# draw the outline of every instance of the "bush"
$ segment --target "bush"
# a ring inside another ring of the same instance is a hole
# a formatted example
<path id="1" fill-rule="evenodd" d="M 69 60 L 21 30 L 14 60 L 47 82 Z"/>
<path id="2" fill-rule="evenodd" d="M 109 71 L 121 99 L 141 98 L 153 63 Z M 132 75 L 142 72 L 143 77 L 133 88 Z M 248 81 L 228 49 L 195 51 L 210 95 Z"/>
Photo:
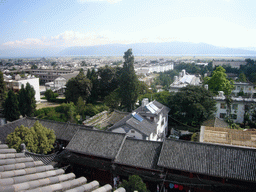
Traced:
<path id="1" fill-rule="evenodd" d="M 56 139 L 56 137 L 53 130 L 48 129 L 38 122 L 40 121 L 36 121 L 34 125 L 29 130 L 29 128 L 22 125 L 21 126 L 16 128 L 12 133 L 8 135 L 6 140 L 10 148 L 16 149 L 18 153 L 19 152 L 21 151 L 20 146 L 23 143 L 25 143 L 27 150 L 34 153 L 46 154 L 52 150 L 54 148 L 53 145 Z"/>

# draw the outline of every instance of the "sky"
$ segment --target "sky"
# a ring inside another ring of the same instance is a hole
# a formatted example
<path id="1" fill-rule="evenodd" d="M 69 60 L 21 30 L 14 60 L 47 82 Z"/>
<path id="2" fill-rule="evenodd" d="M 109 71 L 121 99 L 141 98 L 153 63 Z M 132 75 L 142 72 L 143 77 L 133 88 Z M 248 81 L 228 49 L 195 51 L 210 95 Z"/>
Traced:
<path id="1" fill-rule="evenodd" d="M 125 43 L 168 42 L 177 41 L 197 43 L 205 43 L 217 46 L 234 48 L 243 47 L 247 48 L 256 47 L 256 13 L 255 9 L 256 5 L 256 0 L 0 0 L 0 24 L 1 28 L 0 33 L 0 49 L 23 48 L 35 49 L 60 47 L 64 48 L 74 46 L 86 46 L 119 43 Z"/>

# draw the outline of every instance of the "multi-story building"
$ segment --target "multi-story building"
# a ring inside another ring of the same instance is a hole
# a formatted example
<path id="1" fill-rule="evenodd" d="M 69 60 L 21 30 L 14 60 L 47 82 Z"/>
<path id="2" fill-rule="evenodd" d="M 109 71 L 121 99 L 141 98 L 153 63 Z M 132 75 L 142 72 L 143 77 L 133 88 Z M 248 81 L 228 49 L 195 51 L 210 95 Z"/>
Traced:
<path id="1" fill-rule="evenodd" d="M 182 88 L 187 86 L 188 85 L 200 85 L 201 81 L 201 77 L 200 76 L 192 75 L 191 75 L 187 73 L 186 72 L 184 68 L 180 73 L 179 76 L 175 76 L 174 78 L 174 82 L 170 85 L 170 87 L 169 91 L 172 92 L 177 92 Z"/>
<path id="2" fill-rule="evenodd" d="M 43 69 L 28 69 L 24 71 L 28 73 L 29 73 L 34 76 L 39 77 L 40 81 L 41 84 L 45 84 L 45 83 L 54 81 L 55 79 L 61 75 L 66 74 L 73 73 L 73 71 L 71 70 L 59 70 Z"/>
<path id="3" fill-rule="evenodd" d="M 255 88 L 254 90 L 254 85 L 252 83 L 242 82 L 234 82 L 234 90 L 232 91 L 232 95 L 235 96 L 240 96 L 253 97 L 256 92 Z"/>
<path id="4" fill-rule="evenodd" d="M 217 103 L 216 106 L 217 107 L 216 116 L 217 117 L 221 119 L 225 119 L 226 115 L 227 117 L 228 111 L 226 110 L 230 110 L 231 120 L 232 118 L 235 123 L 243 123 L 244 121 L 244 116 L 247 111 L 249 115 L 252 108 L 256 103 L 256 99 L 252 98 L 233 97 L 230 99 L 232 99 L 232 103 L 230 107 L 230 109 L 228 109 L 226 102 L 226 97 L 225 97 L 223 92 L 221 91 L 220 91 L 218 96 L 214 97 Z"/>
<path id="5" fill-rule="evenodd" d="M 39 82 L 39 78 L 37 78 L 33 76 L 28 76 L 24 78 L 21 78 L 20 75 L 16 75 L 14 79 L 10 78 L 12 76 L 5 76 L 4 74 L 4 80 L 8 89 L 12 89 L 14 92 L 18 92 L 21 89 L 22 85 L 26 86 L 27 82 L 28 83 L 34 88 L 35 92 L 35 98 L 36 102 L 40 102 L 40 91 Z"/>
<path id="6" fill-rule="evenodd" d="M 131 138 L 139 139 L 155 141 L 162 141 L 166 136 L 168 129 L 168 113 L 170 109 L 167 107 L 156 101 L 150 102 L 149 103 L 147 98 L 146 98 L 142 100 L 142 105 L 131 113 L 116 123 L 111 127 L 108 130 L 112 132 L 121 133 L 126 133 L 128 137 L 133 137 Z"/>
<path id="7" fill-rule="evenodd" d="M 80 72 L 76 71 L 75 72 L 67 74 L 60 75 L 60 76 L 55 79 L 51 82 L 45 83 L 46 89 L 46 90 L 50 89 L 54 92 L 56 92 L 60 94 L 64 93 L 65 92 L 66 84 L 68 81 L 70 79 L 78 75 L 78 73 Z"/>

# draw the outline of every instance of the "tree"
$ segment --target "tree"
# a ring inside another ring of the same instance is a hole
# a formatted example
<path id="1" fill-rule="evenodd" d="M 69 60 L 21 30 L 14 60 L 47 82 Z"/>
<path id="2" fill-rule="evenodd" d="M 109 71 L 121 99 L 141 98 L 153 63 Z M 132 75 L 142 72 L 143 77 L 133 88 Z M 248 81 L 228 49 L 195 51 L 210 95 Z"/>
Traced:
<path id="1" fill-rule="evenodd" d="M 76 105 L 77 113 L 83 117 L 81 118 L 84 118 L 85 104 L 84 100 L 81 98 L 83 97 L 79 97 Z"/>
<path id="2" fill-rule="evenodd" d="M 89 80 L 91 81 L 92 85 L 91 89 L 91 93 L 87 100 L 89 102 L 93 103 L 97 101 L 99 97 L 99 82 L 98 75 L 95 70 L 94 67 L 91 72 L 90 69 L 88 69 L 87 74 L 88 75 L 86 75 Z"/>
<path id="3" fill-rule="evenodd" d="M 169 104 L 170 112 L 171 119 L 175 121 L 175 123 L 180 123 L 195 127 L 200 127 L 200 126 L 205 120 L 209 119 L 216 110 L 216 102 L 213 98 L 213 94 L 209 91 L 202 87 L 189 85 L 189 86 L 183 88 L 178 92 L 170 96 Z"/>
<path id="4" fill-rule="evenodd" d="M 58 97 L 58 93 L 54 93 L 51 89 L 49 89 L 45 92 L 45 96 L 48 102 L 49 101 L 53 101 L 57 98 L 55 97 Z"/>
<path id="5" fill-rule="evenodd" d="M 85 102 L 90 95 L 92 86 L 92 85 L 91 81 L 87 78 L 86 77 L 82 71 L 80 71 L 78 75 L 74 78 L 72 78 L 68 81 L 66 85 L 66 89 L 65 93 L 66 99 L 69 103 L 71 101 L 75 103 L 76 103 L 79 97 L 81 96 L 84 101 L 85 99 Z"/>
<path id="6" fill-rule="evenodd" d="M 123 59 L 124 57 L 124 62 L 123 67 L 121 72 L 120 81 L 120 87 L 119 92 L 120 90 L 121 103 L 123 107 L 127 109 L 127 111 L 132 111 L 137 100 L 139 94 L 138 85 L 138 79 L 134 69 L 134 57 L 132 53 L 132 49 L 128 49 L 124 54 Z"/>
<path id="7" fill-rule="evenodd" d="M 22 85 L 20 91 L 19 89 L 18 97 L 19 107 L 20 113 L 23 117 L 26 115 L 25 111 L 27 110 L 25 110 L 27 106 L 26 101 L 27 94 L 26 96 L 26 91 L 23 84 Z"/>
<path id="8" fill-rule="evenodd" d="M 5 99 L 6 95 L 6 87 L 3 76 L 3 74 L 0 70 L 0 109 L 2 106 L 2 104 Z"/>
<path id="9" fill-rule="evenodd" d="M 32 116 L 36 109 L 36 108 L 35 91 L 33 87 L 28 83 L 26 83 L 25 92 L 26 94 L 25 99 L 25 103 L 24 114 L 28 116 Z"/>
<path id="10" fill-rule="evenodd" d="M 56 139 L 56 137 L 53 130 L 48 129 L 38 122 L 40 121 L 36 121 L 34 125 L 29 130 L 29 128 L 22 125 L 21 126 L 16 128 L 12 133 L 7 136 L 6 142 L 7 142 L 9 147 L 17 150 L 17 152 L 20 152 L 20 144 L 25 143 L 27 150 L 34 153 L 45 154 L 49 152 L 54 148 L 53 145 Z"/>
<path id="11" fill-rule="evenodd" d="M 19 108 L 18 104 L 19 105 L 17 97 L 13 91 L 11 89 L 8 93 L 8 95 L 4 103 L 3 104 L 3 108 L 4 108 L 3 112 L 5 117 L 7 120 L 8 121 L 13 121 L 19 119 L 20 111 L 19 113 Z"/>
<path id="12" fill-rule="evenodd" d="M 121 102 L 121 100 L 119 94 L 119 89 L 117 89 L 111 93 L 107 96 L 105 97 L 104 102 L 113 112 L 114 109 L 118 109 Z"/>
<path id="13" fill-rule="evenodd" d="M 34 63 L 31 67 L 31 69 L 38 69 L 38 66 L 35 64 Z"/>
<path id="14" fill-rule="evenodd" d="M 239 76 L 238 81 L 241 82 L 247 82 L 246 75 L 244 73 L 240 73 Z"/>
<path id="15" fill-rule="evenodd" d="M 148 191 L 146 187 L 146 185 L 141 178 L 137 175 L 130 175 L 128 181 L 124 180 L 123 179 L 123 183 L 118 187 L 123 187 L 128 192 L 132 192 L 136 191 L 141 192 L 146 192 Z"/>
<path id="16" fill-rule="evenodd" d="M 227 74 L 226 76 L 225 69 L 221 66 L 220 66 L 216 68 L 217 69 L 213 71 L 213 74 L 211 78 L 207 77 L 206 79 L 205 77 L 205 84 L 208 84 L 209 90 L 211 90 L 214 94 L 218 94 L 218 91 L 222 91 L 226 94 L 224 95 L 230 95 L 233 89 L 234 89 L 233 80 L 230 80 L 230 82 L 227 78 Z"/>

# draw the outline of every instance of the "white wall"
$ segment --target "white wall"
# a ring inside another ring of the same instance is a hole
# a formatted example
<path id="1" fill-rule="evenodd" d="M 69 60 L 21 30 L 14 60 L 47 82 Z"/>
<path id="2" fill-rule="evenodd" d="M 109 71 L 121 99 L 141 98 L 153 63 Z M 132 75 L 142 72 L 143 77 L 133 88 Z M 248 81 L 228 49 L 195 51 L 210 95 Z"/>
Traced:
<path id="1" fill-rule="evenodd" d="M 122 133 L 126 133 L 127 135 L 127 136 L 136 138 L 137 139 L 143 139 L 142 134 L 141 134 L 135 130 L 134 131 L 133 129 L 134 133 L 132 133 L 132 130 L 128 130 L 130 131 L 127 133 L 125 131 L 121 126 L 120 128 L 118 128 L 111 130 L 111 132 Z"/>
<path id="2" fill-rule="evenodd" d="M 21 85 L 23 84 L 25 88 L 26 87 L 26 83 L 28 83 L 34 88 L 35 92 L 35 98 L 36 102 L 40 102 L 40 89 L 39 82 L 39 78 L 33 78 L 29 79 L 23 79 L 18 81 L 19 83 L 19 89 L 21 89 Z"/>

